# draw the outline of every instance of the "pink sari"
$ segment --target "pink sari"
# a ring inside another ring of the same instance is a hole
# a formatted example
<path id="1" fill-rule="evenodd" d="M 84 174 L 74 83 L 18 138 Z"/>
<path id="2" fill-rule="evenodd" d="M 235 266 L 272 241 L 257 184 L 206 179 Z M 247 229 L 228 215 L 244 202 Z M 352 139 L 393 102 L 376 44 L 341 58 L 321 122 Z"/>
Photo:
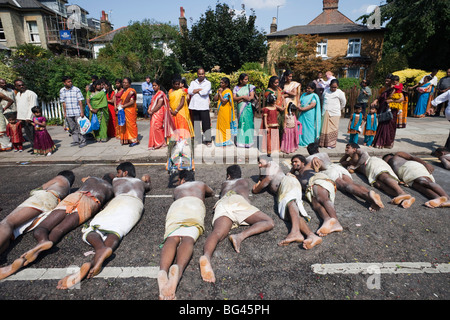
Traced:
<path id="1" fill-rule="evenodd" d="M 157 149 L 166 146 L 166 138 L 170 137 L 174 133 L 175 127 L 172 117 L 170 113 L 170 106 L 169 101 L 167 97 L 163 91 L 159 90 L 153 97 L 149 108 L 149 112 L 156 108 L 156 105 L 161 98 L 163 101 L 161 108 L 155 113 L 151 116 L 150 123 L 149 145 L 148 146 L 149 149 Z"/>

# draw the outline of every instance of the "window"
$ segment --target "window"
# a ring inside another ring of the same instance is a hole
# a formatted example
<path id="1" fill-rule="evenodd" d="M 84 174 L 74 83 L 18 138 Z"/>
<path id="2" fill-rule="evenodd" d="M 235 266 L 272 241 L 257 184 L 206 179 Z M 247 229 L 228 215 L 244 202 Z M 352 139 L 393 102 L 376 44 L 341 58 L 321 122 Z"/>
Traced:
<path id="1" fill-rule="evenodd" d="M 40 43 L 40 38 L 38 29 L 36 21 L 29 21 L 27 22 L 29 33 L 29 38 L 31 43 Z"/>
<path id="2" fill-rule="evenodd" d="M 360 56 L 361 50 L 361 39 L 349 39 L 347 56 L 351 57 Z"/>
<path id="3" fill-rule="evenodd" d="M 0 21 L 0 41 L 4 42 L 5 40 L 6 42 L 6 39 L 2 23 L 1 19 Z"/>
<path id="4" fill-rule="evenodd" d="M 323 57 L 327 57 L 327 39 L 326 39 L 321 42 L 317 44 L 317 56 Z"/>
<path id="5" fill-rule="evenodd" d="M 347 78 L 360 78 L 360 67 L 349 67 L 347 71 Z"/>

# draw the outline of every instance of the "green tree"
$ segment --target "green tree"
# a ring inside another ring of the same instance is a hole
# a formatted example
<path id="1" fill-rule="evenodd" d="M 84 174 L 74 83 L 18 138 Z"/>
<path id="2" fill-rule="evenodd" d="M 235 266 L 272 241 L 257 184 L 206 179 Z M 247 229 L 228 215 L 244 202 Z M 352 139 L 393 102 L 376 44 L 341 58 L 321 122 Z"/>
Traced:
<path id="1" fill-rule="evenodd" d="M 177 54 L 179 51 L 177 46 L 179 35 L 177 28 L 168 24 L 158 23 L 149 20 L 145 20 L 141 22 L 133 22 L 125 29 L 116 35 L 111 44 L 100 50 L 98 60 L 101 64 L 109 66 L 113 73 L 125 77 L 129 77 L 133 80 L 142 81 L 148 74 L 152 79 L 159 78 L 166 81 L 171 78 L 174 73 L 182 73 L 183 70 L 178 61 Z"/>
<path id="2" fill-rule="evenodd" d="M 244 64 L 248 62 L 263 62 L 266 57 L 268 49 L 265 34 L 256 29 L 256 16 L 253 10 L 250 16 L 246 17 L 244 5 L 240 14 L 238 14 L 227 5 L 218 3 L 214 10 L 210 7 L 191 28 L 191 30 L 183 29 L 180 45 L 181 50 L 180 59 L 185 64 L 185 68 L 191 71 L 201 66 L 208 71 L 219 65 L 221 72 L 227 73 L 231 73 L 238 70 Z"/>
<path id="3" fill-rule="evenodd" d="M 448 36 L 450 33 L 450 2 L 447 0 L 386 0 L 386 3 L 380 7 L 381 11 L 381 22 L 386 24 L 386 33 L 384 47 L 384 55 L 389 55 L 396 52 L 406 56 L 410 67 L 429 70 L 435 67 L 443 69 L 448 68 L 448 62 L 450 59 L 450 48 L 448 45 Z M 370 15 L 365 15 L 357 19 L 366 22 Z"/>

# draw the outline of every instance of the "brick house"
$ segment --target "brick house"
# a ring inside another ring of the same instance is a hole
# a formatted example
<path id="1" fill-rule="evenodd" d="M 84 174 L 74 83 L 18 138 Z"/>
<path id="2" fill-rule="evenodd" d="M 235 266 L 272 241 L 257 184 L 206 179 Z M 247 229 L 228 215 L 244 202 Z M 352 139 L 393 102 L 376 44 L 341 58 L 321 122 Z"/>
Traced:
<path id="1" fill-rule="evenodd" d="M 271 32 L 267 36 L 269 47 L 268 57 L 272 56 L 271 50 L 275 50 L 285 43 L 289 37 L 299 35 L 318 35 L 322 38 L 321 42 L 317 44 L 317 55 L 325 59 L 337 57 L 342 57 L 352 62 L 340 71 L 339 77 L 359 78 L 361 79 L 370 78 L 375 65 L 380 61 L 382 54 L 382 50 L 385 30 L 381 28 L 376 29 L 357 24 L 341 13 L 338 9 L 339 0 L 323 0 L 323 12 L 306 25 L 294 26 L 283 30 L 277 31 L 276 21 L 275 17 L 271 27 Z M 272 65 L 269 59 L 269 65 Z"/>

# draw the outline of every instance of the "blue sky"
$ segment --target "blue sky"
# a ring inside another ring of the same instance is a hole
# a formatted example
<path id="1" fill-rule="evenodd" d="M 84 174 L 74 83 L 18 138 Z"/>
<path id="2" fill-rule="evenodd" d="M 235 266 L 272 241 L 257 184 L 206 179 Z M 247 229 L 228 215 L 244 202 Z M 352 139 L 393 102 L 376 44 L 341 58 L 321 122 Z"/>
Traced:
<path id="1" fill-rule="evenodd" d="M 76 4 L 90 12 L 88 17 L 100 18 L 102 10 L 109 14 L 110 20 L 116 28 L 128 25 L 132 21 L 141 21 L 145 19 L 149 19 L 164 23 L 170 23 L 177 26 L 180 14 L 180 7 L 184 7 L 188 21 L 188 27 L 197 22 L 200 17 L 209 7 L 214 8 L 217 3 L 217 0 L 191 0 L 187 1 L 177 0 L 127 0 L 123 1 L 87 0 L 69 0 L 69 4 Z M 241 11 L 242 4 L 246 6 L 247 14 L 251 14 L 249 9 L 254 8 L 257 18 L 256 22 L 258 30 L 268 33 L 273 17 L 277 17 L 277 6 L 278 8 L 278 31 L 292 26 L 308 24 L 313 19 L 322 12 L 323 0 L 223 0 L 219 3 L 226 3 L 232 8 Z M 373 5 L 379 5 L 384 1 L 376 0 L 339 0 L 339 11 L 354 21 L 359 17 L 367 12 L 367 8 Z"/>

